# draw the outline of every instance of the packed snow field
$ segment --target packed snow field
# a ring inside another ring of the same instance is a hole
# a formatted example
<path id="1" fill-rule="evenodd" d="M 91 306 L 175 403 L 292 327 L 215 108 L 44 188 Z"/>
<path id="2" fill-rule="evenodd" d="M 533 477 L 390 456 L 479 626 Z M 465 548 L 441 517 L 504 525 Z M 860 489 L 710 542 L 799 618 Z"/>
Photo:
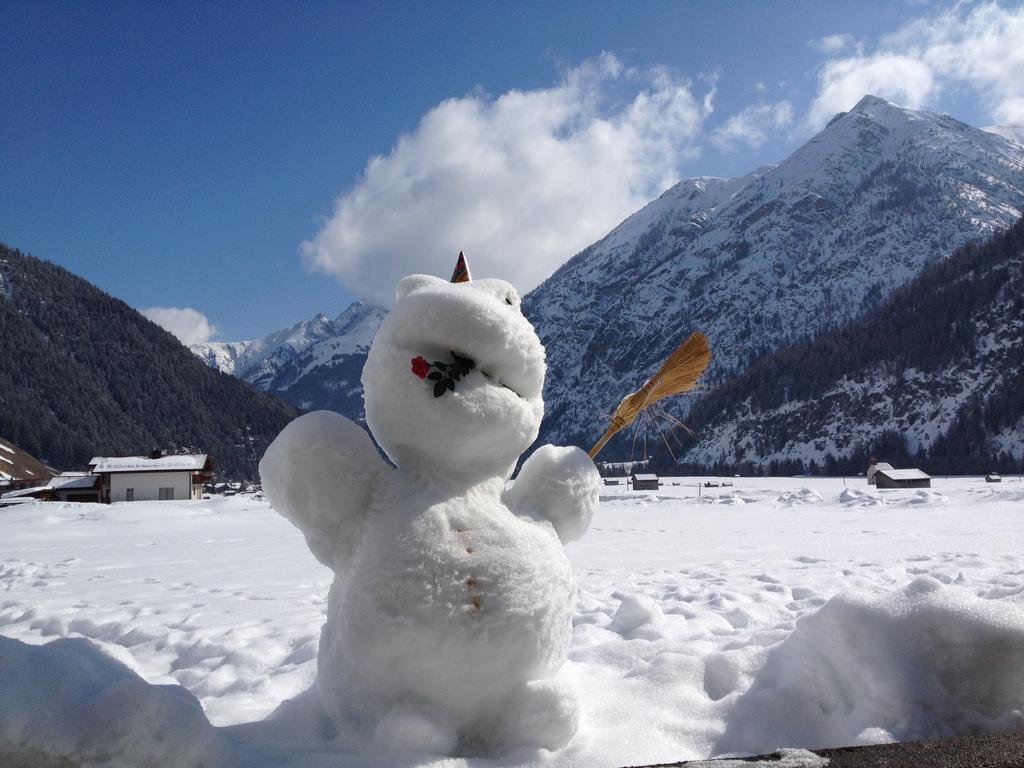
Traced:
<path id="1" fill-rule="evenodd" d="M 579 589 L 569 661 L 560 673 L 580 694 L 584 722 L 572 744 L 556 753 L 523 749 L 495 760 L 472 758 L 444 761 L 452 765 L 624 766 L 798 747 L 818 747 L 1024 728 L 1024 486 L 1015 477 L 991 485 L 978 478 L 935 479 L 932 489 L 878 490 L 857 479 L 737 478 L 733 487 L 700 488 L 695 478 L 678 478 L 653 493 L 606 486 L 590 532 L 567 548 Z M 314 560 L 301 534 L 258 498 L 241 496 L 200 501 L 102 505 L 39 503 L 0 510 L 0 745 L 33 744 L 57 754 L 90 754 L 100 761 L 118 752 L 132 763 L 181 764 L 201 757 L 209 765 L 412 765 L 432 762 L 429 757 L 309 752 L 320 741 L 291 728 L 283 715 L 258 723 L 315 680 L 317 645 L 333 574 Z"/>

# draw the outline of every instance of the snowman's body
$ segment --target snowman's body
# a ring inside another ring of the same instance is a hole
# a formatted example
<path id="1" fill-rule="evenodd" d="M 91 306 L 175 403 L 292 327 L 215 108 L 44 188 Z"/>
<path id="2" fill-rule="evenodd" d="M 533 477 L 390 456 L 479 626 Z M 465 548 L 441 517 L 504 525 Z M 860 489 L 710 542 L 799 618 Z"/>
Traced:
<path id="1" fill-rule="evenodd" d="M 520 453 L 535 439 L 542 413 L 543 349 L 520 310 L 513 288 L 497 280 L 455 285 L 417 275 L 400 283 L 395 306 L 374 341 L 363 375 L 369 427 L 399 469 L 391 469 L 378 456 L 364 431 L 339 415 L 316 412 L 293 422 L 272 445 L 260 466 L 265 488 L 275 508 L 303 530 L 314 554 L 336 572 L 320 644 L 317 687 L 326 714 L 337 722 L 358 721 L 375 731 L 374 746 L 446 753 L 487 753 L 519 746 L 561 747 L 573 736 L 578 719 L 573 694 L 552 678 L 564 660 L 570 634 L 575 584 L 561 542 L 582 535 L 596 506 L 598 477 L 592 463 L 580 449 L 545 446 L 530 457 L 510 491 L 504 485 Z M 412 357 L 441 358 L 451 349 L 477 362 L 453 390 L 435 398 L 432 383 L 409 372 Z"/>

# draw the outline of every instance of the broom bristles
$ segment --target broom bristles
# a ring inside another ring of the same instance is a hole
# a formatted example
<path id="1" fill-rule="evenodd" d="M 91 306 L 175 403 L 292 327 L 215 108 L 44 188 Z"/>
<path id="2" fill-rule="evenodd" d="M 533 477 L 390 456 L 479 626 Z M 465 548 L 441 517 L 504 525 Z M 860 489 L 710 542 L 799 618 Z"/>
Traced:
<path id="1" fill-rule="evenodd" d="M 665 361 L 656 373 L 638 390 L 624 397 L 618 407 L 606 432 L 590 451 L 589 456 L 593 459 L 613 435 L 631 424 L 644 409 L 667 397 L 685 392 L 692 388 L 708 366 L 712 357 L 705 335 L 694 331 Z"/>

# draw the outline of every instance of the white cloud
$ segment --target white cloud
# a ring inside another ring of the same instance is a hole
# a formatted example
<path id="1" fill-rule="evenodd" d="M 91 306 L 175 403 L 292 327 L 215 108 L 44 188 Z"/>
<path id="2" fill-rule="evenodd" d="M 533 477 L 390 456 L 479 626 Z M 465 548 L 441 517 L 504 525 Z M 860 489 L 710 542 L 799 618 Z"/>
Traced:
<path id="1" fill-rule="evenodd" d="M 925 63 L 912 57 L 893 54 L 876 54 L 871 56 L 842 59 L 826 63 L 819 78 L 819 92 L 811 106 L 809 120 L 816 127 L 820 127 L 837 113 L 852 108 L 865 94 L 872 94 L 914 109 L 921 108 L 938 88 L 932 69 Z"/>
<path id="2" fill-rule="evenodd" d="M 848 34 L 840 33 L 825 36 L 821 38 L 814 39 L 810 41 L 810 45 L 825 54 L 832 55 L 839 53 L 845 49 L 854 45 L 854 38 Z"/>
<path id="3" fill-rule="evenodd" d="M 753 149 L 757 149 L 767 141 L 769 133 L 783 129 L 792 123 L 793 111 L 791 102 L 784 100 L 774 103 L 748 106 L 737 114 L 732 116 L 712 133 L 711 141 L 724 151 L 728 151 L 740 144 L 745 144 Z"/>
<path id="4" fill-rule="evenodd" d="M 812 127 L 820 127 L 837 112 L 847 110 L 866 94 L 871 93 L 914 108 L 928 107 L 946 87 L 967 86 L 976 91 L 996 122 L 1024 123 L 1024 5 L 1007 9 L 995 2 L 972 6 L 960 3 L 944 13 L 918 20 L 883 38 L 875 51 L 827 61 L 819 72 L 819 89 L 807 118 Z"/>
<path id="5" fill-rule="evenodd" d="M 153 307 L 140 310 L 143 315 L 177 337 L 185 345 L 209 342 L 218 330 L 210 323 L 204 314 L 192 308 L 162 307 Z"/>
<path id="6" fill-rule="evenodd" d="M 567 72 L 561 82 L 551 88 L 508 92 L 494 99 L 477 93 L 444 101 L 425 114 L 411 134 L 401 136 L 388 155 L 371 158 L 355 188 L 341 197 L 315 237 L 300 248 L 308 266 L 337 276 L 357 295 L 390 304 L 395 283 L 404 274 L 423 272 L 448 277 L 458 252 L 464 249 L 474 276 L 507 278 L 523 293 L 539 283 L 572 254 L 588 245 L 678 179 L 681 161 L 697 154 L 703 123 L 710 112 L 713 90 L 702 98 L 694 95 L 691 84 L 662 69 L 632 70 L 612 55 L 606 54 Z"/>

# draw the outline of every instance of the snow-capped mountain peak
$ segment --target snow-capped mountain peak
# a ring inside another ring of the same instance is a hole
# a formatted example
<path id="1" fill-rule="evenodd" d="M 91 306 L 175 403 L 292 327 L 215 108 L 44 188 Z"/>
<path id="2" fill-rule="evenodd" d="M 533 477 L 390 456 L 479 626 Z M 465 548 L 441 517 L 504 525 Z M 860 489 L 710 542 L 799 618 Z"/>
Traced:
<path id="1" fill-rule="evenodd" d="M 549 366 L 545 400 L 549 407 L 542 438 L 583 445 L 593 441 L 620 397 L 639 386 L 692 329 L 707 332 L 715 355 L 708 382 L 721 381 L 742 369 L 753 356 L 833 326 L 845 324 L 919 272 L 926 264 L 950 254 L 957 247 L 1011 225 L 1024 207 L 1024 147 L 942 115 L 906 109 L 869 95 L 780 163 L 735 179 L 695 178 L 680 182 L 571 260 L 524 299 L 524 308 L 547 346 Z"/>
<path id="2" fill-rule="evenodd" d="M 323 408 L 337 410 L 356 417 L 361 413 L 361 390 L 359 386 L 359 373 L 371 342 L 385 314 L 380 307 L 356 301 L 333 320 L 321 313 L 258 340 L 239 342 L 217 342 L 190 346 L 191 350 L 211 366 L 242 379 L 267 392 L 275 394 L 303 409 Z"/>

